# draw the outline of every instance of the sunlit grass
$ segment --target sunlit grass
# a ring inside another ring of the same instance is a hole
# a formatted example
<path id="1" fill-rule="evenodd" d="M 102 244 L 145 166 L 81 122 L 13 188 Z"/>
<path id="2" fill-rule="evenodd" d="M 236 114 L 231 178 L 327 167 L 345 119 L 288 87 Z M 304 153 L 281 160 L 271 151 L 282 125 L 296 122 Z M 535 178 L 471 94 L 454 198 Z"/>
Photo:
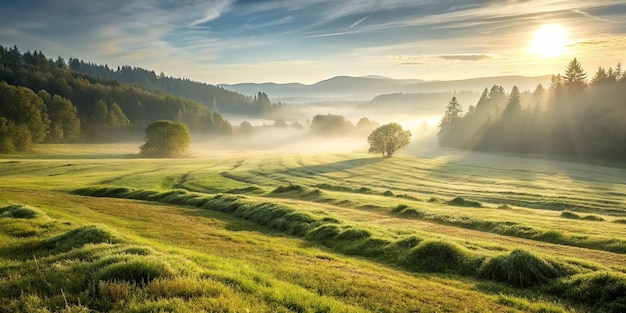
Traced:
<path id="1" fill-rule="evenodd" d="M 70 273 L 100 281 L 90 286 L 115 302 L 93 303 L 73 293 L 71 285 L 62 285 L 69 298 L 67 308 L 61 294 L 33 289 L 30 295 L 2 300 L 11 307 L 30 305 L 40 308 L 50 306 L 78 311 L 86 307 L 117 311 L 227 311 L 235 308 L 256 311 L 350 311 L 403 312 L 417 308 L 421 311 L 498 311 L 561 312 L 581 304 L 569 289 L 585 281 L 570 275 L 591 275 L 605 271 L 614 276 L 626 271 L 626 256 L 618 253 L 626 237 L 621 222 L 625 213 L 624 169 L 550 161 L 529 162 L 523 159 L 469 155 L 459 158 L 417 158 L 402 156 L 384 160 L 371 155 L 357 154 L 318 155 L 216 154 L 201 158 L 150 160 L 136 159 L 102 147 L 86 147 L 71 157 L 68 149 L 58 146 L 39 151 L 40 159 L 0 159 L 0 207 L 18 202 L 39 211 L 32 220 L 15 218 L 12 213 L 1 219 L 0 269 L 7 278 L 0 281 L 0 290 L 21 283 L 29 284 L 29 271 L 50 270 L 50 281 L 61 280 Z M 520 288 L 500 274 L 519 260 L 535 260 L 528 272 L 538 270 L 540 287 Z M 63 233 L 101 230 L 104 237 L 92 236 L 94 242 L 66 242 Z M 231 195 L 221 197 L 245 204 L 245 210 L 215 210 L 219 203 L 208 201 L 220 193 Z M 80 197 L 67 192 L 88 186 L 107 191 L 106 198 Z M 276 205 L 293 211 L 274 219 L 270 213 Z M 536 265 L 556 265 L 559 275 L 548 275 Z M 133 198 L 164 203 L 108 198 L 130 192 Z M 451 263 L 436 262 L 441 259 L 458 260 Z M 617 306 L 599 307 L 606 312 Z M 428 261 L 438 251 L 441 257 Z M 82 272 L 91 265 L 90 274 Z"/>

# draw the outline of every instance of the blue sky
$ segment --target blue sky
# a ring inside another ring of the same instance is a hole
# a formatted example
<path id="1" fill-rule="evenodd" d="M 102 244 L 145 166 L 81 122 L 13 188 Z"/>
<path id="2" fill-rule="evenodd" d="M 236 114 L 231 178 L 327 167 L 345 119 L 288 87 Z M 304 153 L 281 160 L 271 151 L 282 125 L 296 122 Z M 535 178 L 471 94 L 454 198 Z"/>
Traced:
<path id="1" fill-rule="evenodd" d="M 311 83 L 338 75 L 362 76 L 367 75 L 381 75 L 396 78 L 415 78 L 431 80 L 445 80 L 498 75 L 538 75 L 562 72 L 568 61 L 577 56 L 587 71 L 593 73 L 598 66 L 609 67 L 621 62 L 626 50 L 626 1 L 530 0 L 472 0 L 456 1 L 434 0 L 322 0 L 264 1 L 204 0 L 22 0 L 18 1 L 0 1 L 0 44 L 7 46 L 17 45 L 22 50 L 40 50 L 50 57 L 75 57 L 116 67 L 127 64 L 165 72 L 170 75 L 211 83 L 264 82 L 296 82 Z M 559 24 L 567 33 L 567 45 L 561 53 L 549 59 L 531 52 L 536 30 L 547 24 Z"/>

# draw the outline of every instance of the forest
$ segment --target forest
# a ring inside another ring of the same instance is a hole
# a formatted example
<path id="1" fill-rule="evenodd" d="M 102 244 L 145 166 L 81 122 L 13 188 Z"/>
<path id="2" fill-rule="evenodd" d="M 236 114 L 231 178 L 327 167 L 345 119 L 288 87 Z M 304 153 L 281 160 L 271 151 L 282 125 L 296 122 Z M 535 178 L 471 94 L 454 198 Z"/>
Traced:
<path id="1" fill-rule="evenodd" d="M 491 152 L 504 152 L 543 155 L 558 155 L 578 159 L 623 160 L 626 156 L 626 148 L 623 144 L 626 140 L 626 79 L 619 63 L 616 67 L 607 69 L 600 67 L 590 80 L 579 60 L 574 59 L 568 65 L 564 73 L 552 76 L 550 85 L 547 89 L 540 85 L 532 92 L 521 92 L 515 85 L 508 95 L 503 87 L 495 85 L 489 89 L 485 89 L 477 104 L 469 107 L 466 113 L 455 97 L 451 99 L 440 122 L 439 141 L 441 145 L 445 146 Z"/>
<path id="2" fill-rule="evenodd" d="M 0 104 L 0 152 L 26 152 L 32 143 L 99 142 L 113 142 L 136 139 L 141 137 L 146 126 L 155 120 L 166 119 L 185 123 L 192 133 L 200 135 L 229 134 L 233 131 L 230 123 L 218 112 L 201 103 L 188 99 L 150 90 L 113 79 L 96 77 L 71 70 L 61 56 L 54 60 L 37 51 L 21 53 L 17 47 L 7 48 L 0 46 Z M 265 102 L 269 103 L 269 99 L 265 94 Z"/>
<path id="3" fill-rule="evenodd" d="M 253 96 L 247 96 L 212 85 L 181 78 L 168 77 L 162 72 L 158 75 L 153 71 L 138 67 L 122 66 L 114 70 L 107 65 L 100 65 L 70 57 L 67 64 L 70 70 L 97 77 L 112 79 L 131 84 L 156 92 L 169 94 L 189 99 L 204 104 L 216 112 L 257 116 L 263 116 L 271 112 L 273 108 L 266 94 L 261 92 Z"/>

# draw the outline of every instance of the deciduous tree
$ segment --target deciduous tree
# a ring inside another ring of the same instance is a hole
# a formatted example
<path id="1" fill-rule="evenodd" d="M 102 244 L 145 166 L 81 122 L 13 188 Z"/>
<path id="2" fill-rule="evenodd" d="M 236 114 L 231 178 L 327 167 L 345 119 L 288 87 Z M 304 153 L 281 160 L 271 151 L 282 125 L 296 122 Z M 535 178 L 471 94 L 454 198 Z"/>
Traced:
<path id="1" fill-rule="evenodd" d="M 370 146 L 369 152 L 374 153 L 382 153 L 383 157 L 389 158 L 398 150 L 405 147 L 409 144 L 411 135 L 410 131 L 402 129 L 401 125 L 393 122 L 379 127 L 372 132 L 368 137 L 368 142 Z"/>

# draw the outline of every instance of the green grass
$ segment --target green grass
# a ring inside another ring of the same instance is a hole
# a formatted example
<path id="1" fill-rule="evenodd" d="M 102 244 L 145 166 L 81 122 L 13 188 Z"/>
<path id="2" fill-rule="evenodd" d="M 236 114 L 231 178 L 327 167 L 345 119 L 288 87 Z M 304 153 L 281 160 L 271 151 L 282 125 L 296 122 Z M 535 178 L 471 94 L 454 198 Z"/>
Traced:
<path id="1" fill-rule="evenodd" d="M 503 311 L 548 312 L 581 311 L 620 312 L 622 279 L 626 269 L 626 236 L 622 225 L 626 210 L 623 200 L 624 169 L 475 154 L 426 158 L 400 157 L 385 159 L 359 154 L 308 155 L 225 153 L 181 160 L 146 160 L 123 157 L 102 147 L 88 147 L 73 156 L 63 147 L 49 147 L 30 159 L 9 159 L 0 163 L 0 306 L 15 311 L 216 312 L 249 311 L 260 312 L 434 312 L 449 311 L 498 312 Z M 579 218 L 563 218 L 566 211 Z M 607 282 L 610 288 L 596 287 Z"/>

